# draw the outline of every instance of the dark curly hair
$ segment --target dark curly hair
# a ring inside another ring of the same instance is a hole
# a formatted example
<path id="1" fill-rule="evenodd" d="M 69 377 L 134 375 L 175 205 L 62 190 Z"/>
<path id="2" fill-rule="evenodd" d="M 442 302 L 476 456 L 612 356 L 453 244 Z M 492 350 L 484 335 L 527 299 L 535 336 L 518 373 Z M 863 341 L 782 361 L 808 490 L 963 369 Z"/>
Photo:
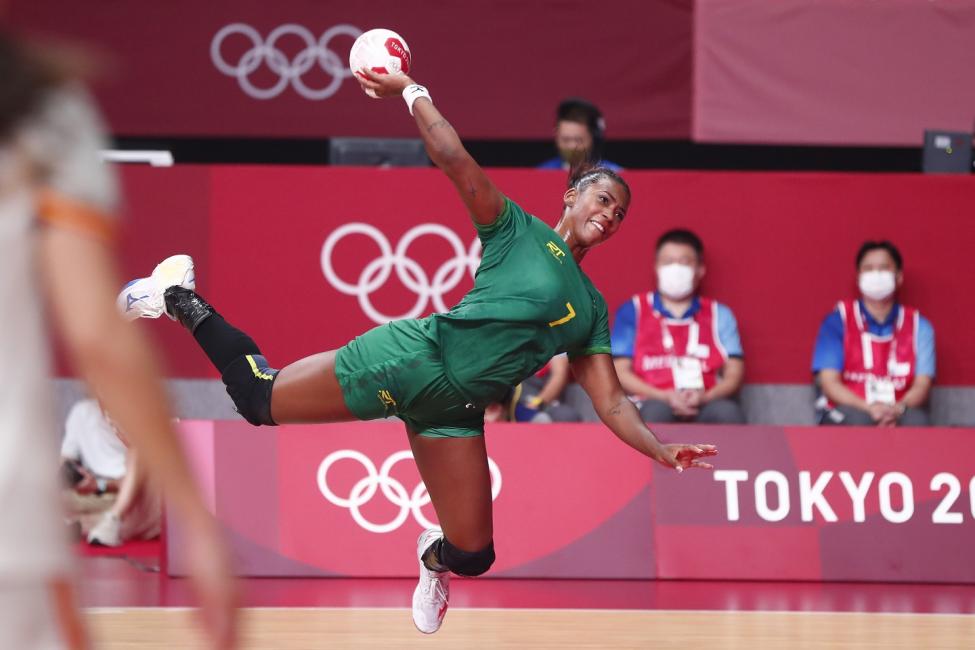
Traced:
<path id="1" fill-rule="evenodd" d="M 585 163 L 573 167 L 570 171 L 567 188 L 574 188 L 581 193 L 586 187 L 595 183 L 602 179 L 608 179 L 620 185 L 626 192 L 628 199 L 632 199 L 632 193 L 626 181 L 616 172 L 606 167 L 598 166 Z"/>

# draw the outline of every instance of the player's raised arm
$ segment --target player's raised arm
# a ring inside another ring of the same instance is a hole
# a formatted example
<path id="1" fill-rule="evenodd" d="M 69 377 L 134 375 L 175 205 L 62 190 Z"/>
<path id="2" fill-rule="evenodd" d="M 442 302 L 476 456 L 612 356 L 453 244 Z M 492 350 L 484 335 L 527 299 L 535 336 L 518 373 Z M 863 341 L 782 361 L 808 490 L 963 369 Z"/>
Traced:
<path id="1" fill-rule="evenodd" d="M 427 91 L 405 75 L 378 74 L 364 68 L 357 77 L 362 86 L 371 90 L 379 97 L 403 96 L 414 117 L 430 158 L 454 183 L 471 216 L 476 223 L 486 225 L 493 223 L 504 208 L 504 198 L 481 168 L 465 149 L 456 132 L 434 105 Z"/>

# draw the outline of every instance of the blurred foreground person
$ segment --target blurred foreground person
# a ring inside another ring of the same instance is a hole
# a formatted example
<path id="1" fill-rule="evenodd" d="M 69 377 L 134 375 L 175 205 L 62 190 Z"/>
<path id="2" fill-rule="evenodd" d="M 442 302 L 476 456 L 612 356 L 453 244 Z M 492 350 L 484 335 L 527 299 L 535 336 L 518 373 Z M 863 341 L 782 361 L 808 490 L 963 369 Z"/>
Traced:
<path id="1" fill-rule="evenodd" d="M 115 176 L 99 159 L 102 136 L 98 116 L 88 97 L 62 63 L 41 56 L 8 35 L 0 35 L 0 311 L 0 356 L 7 371 L 0 397 L 0 561 L 0 647 L 22 650 L 89 647 L 78 610 L 72 582 L 71 555 L 65 539 L 56 466 L 59 424 L 54 420 L 53 396 L 48 376 L 50 352 L 43 309 L 47 302 L 56 331 L 60 334 L 78 373 L 130 438 L 164 492 L 170 510 L 189 529 L 188 545 L 205 627 L 214 648 L 234 647 L 235 589 L 229 558 L 214 520 L 206 510 L 176 438 L 152 348 L 138 329 L 126 324 L 113 304 L 118 283 L 112 246 L 117 196 Z"/>

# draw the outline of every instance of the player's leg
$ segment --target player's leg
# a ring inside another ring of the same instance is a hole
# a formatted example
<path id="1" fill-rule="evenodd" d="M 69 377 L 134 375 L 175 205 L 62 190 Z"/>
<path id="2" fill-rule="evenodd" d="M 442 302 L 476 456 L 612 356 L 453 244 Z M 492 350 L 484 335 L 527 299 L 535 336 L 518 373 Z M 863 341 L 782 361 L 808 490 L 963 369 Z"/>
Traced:
<path id="1" fill-rule="evenodd" d="M 417 467 L 430 496 L 445 537 L 452 547 L 464 553 L 477 553 L 490 546 L 493 538 L 491 484 L 484 435 L 450 438 L 429 437 L 410 433 L 410 444 Z M 463 575 L 478 575 L 487 570 L 491 562 L 481 562 L 482 566 L 474 564 L 468 567 L 460 565 L 455 566 L 442 562 L 455 573 Z"/>
<path id="2" fill-rule="evenodd" d="M 432 633 L 439 629 L 447 609 L 449 594 L 449 572 L 469 576 L 481 575 L 489 569 L 494 560 L 491 485 L 483 435 L 452 438 L 432 438 L 410 432 L 411 448 L 419 471 L 429 493 L 442 528 L 425 531 L 419 538 L 417 551 L 420 564 L 420 579 L 413 596 L 413 621 L 421 632 Z"/>
<path id="3" fill-rule="evenodd" d="M 280 424 L 289 423 L 332 422 L 357 419 L 347 407 L 335 370 L 335 360 L 337 351 L 333 350 L 306 357 L 286 366 L 279 371 L 274 381 L 271 402 L 271 412 L 275 422 Z"/>
<path id="4" fill-rule="evenodd" d="M 355 419 L 346 405 L 334 369 L 335 352 L 317 354 L 294 363 L 279 371 L 271 367 L 252 338 L 226 321 L 214 308 L 195 292 L 195 273 L 192 259 L 185 255 L 175 255 L 160 263 L 149 277 L 136 280 L 126 285 L 119 297 L 119 306 L 129 318 L 144 317 L 155 318 L 165 313 L 188 329 L 218 371 L 239 413 L 249 422 L 256 425 L 298 422 L 327 422 Z"/>
<path id="5" fill-rule="evenodd" d="M 299 360 L 279 370 L 271 368 L 253 339 L 229 323 L 196 293 L 181 287 L 170 287 L 165 294 L 167 310 L 192 332 L 196 340 L 218 370 L 239 413 L 249 422 L 256 425 L 342 421 L 356 419 L 347 407 L 335 371 L 335 351 L 320 353 Z"/>

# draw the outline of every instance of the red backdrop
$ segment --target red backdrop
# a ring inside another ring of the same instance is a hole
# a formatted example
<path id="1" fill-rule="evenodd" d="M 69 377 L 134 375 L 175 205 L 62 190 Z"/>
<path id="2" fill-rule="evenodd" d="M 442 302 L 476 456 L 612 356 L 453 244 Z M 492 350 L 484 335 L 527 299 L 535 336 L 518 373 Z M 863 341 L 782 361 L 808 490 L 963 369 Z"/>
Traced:
<path id="1" fill-rule="evenodd" d="M 882 3 L 841 0 L 614 0 L 596 5 L 585 0 L 481 0 L 418 5 L 390 0 L 354 3 L 241 0 L 67 3 L 56 0 L 11 0 L 7 24 L 34 34 L 54 34 L 89 43 L 109 61 L 95 89 L 116 135 L 360 136 L 415 136 L 399 102 L 371 102 L 349 78 L 337 80 L 328 70 L 344 70 L 354 32 L 378 26 L 396 29 L 413 48 L 416 78 L 430 87 L 434 99 L 463 136 L 471 138 L 545 138 L 550 135 L 555 104 L 565 95 L 584 95 L 605 109 L 609 138 L 694 138 L 701 141 L 919 145 L 924 127 L 970 130 L 975 109 L 975 86 L 967 81 L 975 64 L 975 50 L 970 47 L 975 11 L 970 1 L 888 0 Z M 284 26 L 290 26 L 271 43 L 280 54 L 270 60 L 244 57 Z M 308 100 L 295 88 L 323 89 L 334 83 L 334 94 L 320 100 Z M 340 25 L 352 27 L 317 51 L 317 41 Z M 257 99 L 243 91 L 246 84 L 273 90 L 273 97 Z M 320 54 L 300 76 L 298 53 Z M 214 44 L 222 28 L 247 25 Z M 214 63 L 213 45 L 225 70 Z"/>
<path id="2" fill-rule="evenodd" d="M 865 239 L 890 238 L 902 249 L 906 265 L 903 301 L 916 306 L 934 323 L 938 341 L 938 384 L 975 384 L 975 341 L 968 330 L 975 319 L 975 300 L 970 299 L 971 252 L 975 247 L 975 179 L 910 175 L 650 172 L 628 173 L 635 198 L 620 235 L 587 257 L 584 267 L 613 310 L 633 293 L 651 288 L 653 242 L 666 228 L 690 227 L 704 238 L 708 270 L 703 292 L 731 306 L 738 319 L 746 355 L 747 382 L 808 382 L 812 347 L 820 321 L 839 299 L 855 292 L 854 254 Z M 454 245 L 437 234 L 418 237 L 404 253 L 420 267 L 404 267 L 405 286 L 390 266 L 389 275 L 368 297 L 375 310 L 399 316 L 416 305 L 424 286 L 458 284 L 442 294 L 446 306 L 454 303 L 472 283 L 466 272 L 453 279 L 449 261 L 463 259 L 475 235 L 451 184 L 436 170 L 216 166 L 164 169 L 126 168 L 124 174 L 129 214 L 121 246 L 127 273 L 144 276 L 159 259 L 178 251 L 196 257 L 200 290 L 231 320 L 253 334 L 273 363 L 282 364 L 317 351 L 334 348 L 374 325 L 356 298 L 331 286 L 322 269 L 323 245 L 342 228 L 353 222 L 377 227 L 393 253 L 410 229 L 422 223 L 438 224 L 453 232 Z M 490 175 L 504 192 L 550 224 L 557 219 L 564 180 L 562 173 L 527 170 L 491 170 Z M 331 261 L 340 280 L 355 284 L 371 262 L 374 280 L 382 281 L 378 244 L 359 233 L 337 239 Z M 162 337 L 173 376 L 216 376 L 183 332 L 167 321 L 149 326 Z M 421 302 L 427 314 L 433 303 L 429 295 Z"/>
<path id="3" fill-rule="evenodd" d="M 333 26 L 350 25 L 357 31 L 381 26 L 400 32 L 412 48 L 415 79 L 429 87 L 434 99 L 462 135 L 471 138 L 547 138 L 553 132 L 555 105 L 567 95 L 582 95 L 604 107 L 610 138 L 686 137 L 689 133 L 692 8 L 690 0 L 619 0 L 597 7 L 584 0 L 557 0 L 414 3 L 385 0 L 367 2 L 267 2 L 259 0 L 64 3 L 56 0 L 11 0 L 10 24 L 33 33 L 62 35 L 89 43 L 110 60 L 106 75 L 95 87 L 114 134 L 138 135 L 347 136 L 415 136 L 415 129 L 401 102 L 368 100 L 351 78 L 341 82 L 333 96 L 319 100 L 304 99 L 287 80 L 276 96 L 258 100 L 245 93 L 237 79 L 218 70 L 210 50 L 218 33 L 228 25 L 243 23 L 256 30 L 256 42 L 237 32 L 218 44 L 222 61 L 235 68 L 255 42 L 264 45 L 275 29 L 288 24 L 301 27 L 313 45 Z M 309 43 L 293 32 L 272 43 L 281 53 L 276 65 L 282 72 Z M 353 37 L 341 34 L 327 43 L 326 65 L 346 70 Z M 273 89 L 284 77 L 258 60 L 244 82 Z M 315 64 L 298 79 L 311 88 L 325 88 L 336 78 Z"/>

